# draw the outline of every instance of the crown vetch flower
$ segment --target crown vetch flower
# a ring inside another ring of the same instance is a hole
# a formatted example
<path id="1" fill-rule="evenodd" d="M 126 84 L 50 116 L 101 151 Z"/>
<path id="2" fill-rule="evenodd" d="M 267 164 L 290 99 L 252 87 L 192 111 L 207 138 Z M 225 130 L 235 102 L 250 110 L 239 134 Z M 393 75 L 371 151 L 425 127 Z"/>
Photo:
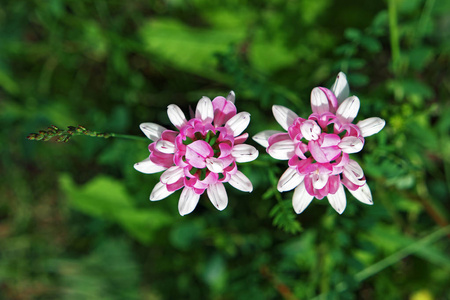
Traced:
<path id="1" fill-rule="evenodd" d="M 347 202 L 343 185 L 361 202 L 369 205 L 373 204 L 370 189 L 366 182 L 363 171 L 357 162 L 349 158 L 349 154 L 361 151 L 365 142 L 365 138 L 379 132 L 385 125 L 385 121 L 377 117 L 370 118 L 360 121 L 356 124 L 352 123 L 360 109 L 360 100 L 355 96 L 349 97 L 349 87 L 345 74 L 340 72 L 331 90 L 321 87 L 317 87 L 312 90 L 311 97 L 312 114 L 306 119 L 301 118 L 293 111 L 283 106 L 273 105 L 273 112 L 275 119 L 287 132 L 268 130 L 259 133 L 252 138 L 266 148 L 269 155 L 276 159 L 283 160 L 288 160 L 289 167 L 280 178 L 277 187 L 280 192 L 288 191 L 294 189 L 293 202 L 294 210 L 298 213 L 302 213 L 311 202 L 313 198 L 322 199 L 326 196 L 332 207 L 341 215 L 345 209 Z"/>
<path id="2" fill-rule="evenodd" d="M 219 211 L 225 209 L 228 203 L 228 197 L 223 183 L 227 182 L 234 187 L 242 191 L 249 192 L 253 190 L 252 183 L 237 167 L 237 163 L 249 162 L 257 158 L 259 152 L 252 146 L 244 143 L 248 137 L 247 133 L 243 133 L 250 121 L 250 114 L 246 112 L 238 113 L 234 103 L 235 95 L 232 90 L 227 97 L 215 97 L 212 102 L 208 97 L 203 97 L 199 100 L 193 117 L 188 121 L 179 106 L 173 104 L 168 106 L 168 117 L 177 130 L 173 131 L 153 123 L 144 123 L 139 126 L 148 138 L 153 141 L 149 146 L 150 154 L 148 158 L 134 165 L 135 169 L 143 173 L 150 174 L 164 171 L 150 195 L 150 200 L 155 201 L 163 199 L 179 189 L 183 189 L 179 201 L 178 208 L 181 215 L 190 214 L 195 208 L 201 195 L 206 191 L 210 200 Z"/>

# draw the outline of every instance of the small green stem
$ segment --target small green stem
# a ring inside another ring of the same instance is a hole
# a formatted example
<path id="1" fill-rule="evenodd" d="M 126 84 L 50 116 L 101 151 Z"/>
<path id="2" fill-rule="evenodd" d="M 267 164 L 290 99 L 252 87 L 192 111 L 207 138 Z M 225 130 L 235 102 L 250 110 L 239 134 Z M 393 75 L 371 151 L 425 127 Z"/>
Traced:
<path id="1" fill-rule="evenodd" d="M 398 27 L 397 18 L 397 13 L 396 0 L 388 0 L 388 10 L 389 20 L 390 36 L 391 52 L 393 71 L 395 76 L 399 75 L 400 52 L 400 44 Z"/>
<path id="2" fill-rule="evenodd" d="M 110 133 L 111 137 L 118 138 L 127 139 L 138 140 L 145 141 L 149 141 L 149 139 L 145 137 L 139 136 L 130 135 L 122 134 Z"/>
<path id="3" fill-rule="evenodd" d="M 425 246 L 434 242 L 445 236 L 446 234 L 450 233 L 450 225 L 439 229 L 424 237 L 416 242 L 411 244 L 404 248 L 389 256 L 374 264 L 359 272 L 355 275 L 355 279 L 357 282 L 361 282 L 377 273 L 401 260 L 406 257 L 418 251 Z"/>
<path id="4" fill-rule="evenodd" d="M 127 139 L 139 140 L 143 140 L 148 141 L 147 137 L 140 136 L 136 136 L 123 134 L 111 133 L 106 133 L 88 130 L 84 126 L 78 125 L 77 127 L 73 126 L 70 126 L 65 130 L 60 129 L 52 124 L 47 130 L 42 130 L 37 133 L 32 133 L 26 137 L 30 140 L 42 141 L 46 141 L 67 142 L 74 136 L 81 136 L 81 135 L 106 139 L 112 137 Z"/>

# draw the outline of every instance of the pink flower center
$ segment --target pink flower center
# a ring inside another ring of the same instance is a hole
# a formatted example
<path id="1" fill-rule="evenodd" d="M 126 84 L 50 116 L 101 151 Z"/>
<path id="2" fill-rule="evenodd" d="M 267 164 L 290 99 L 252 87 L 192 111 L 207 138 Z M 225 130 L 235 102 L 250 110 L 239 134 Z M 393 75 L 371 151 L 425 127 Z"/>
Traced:
<path id="1" fill-rule="evenodd" d="M 231 151 L 234 144 L 234 137 L 228 133 L 225 127 L 220 127 L 216 128 L 207 124 L 201 124 L 196 119 L 192 119 L 184 127 L 180 129 L 180 133 L 176 138 L 176 144 L 177 150 L 174 156 L 174 161 L 176 165 L 185 169 L 185 175 L 189 178 L 204 181 L 225 181 L 229 180 L 228 173 L 232 174 L 236 172 L 235 160 L 231 155 Z"/>

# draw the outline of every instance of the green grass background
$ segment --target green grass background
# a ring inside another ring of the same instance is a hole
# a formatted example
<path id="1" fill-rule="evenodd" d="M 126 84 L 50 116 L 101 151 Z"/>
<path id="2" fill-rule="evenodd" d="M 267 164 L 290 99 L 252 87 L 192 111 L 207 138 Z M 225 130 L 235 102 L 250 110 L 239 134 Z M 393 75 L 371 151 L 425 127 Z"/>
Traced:
<path id="1" fill-rule="evenodd" d="M 450 261 L 449 195 L 450 183 L 450 79 L 448 71 L 450 59 L 450 1 L 442 0 L 333 1 L 329 0 L 208 1 L 204 0 L 107 1 L 66 0 L 1 0 L 0 13 L 0 299 L 410 299 L 414 300 L 449 299 Z M 287 163 L 271 159 L 261 147 L 259 160 L 239 167 L 254 183 L 254 193 L 246 194 L 227 186 L 229 206 L 219 213 L 204 195 L 194 213 L 181 218 L 177 210 L 178 192 L 161 202 L 148 202 L 149 194 L 160 176 L 140 174 L 131 166 L 148 155 L 147 141 L 75 137 L 67 143 L 28 141 L 25 136 L 53 124 L 59 127 L 82 125 L 92 130 L 142 136 L 138 124 L 150 121 L 170 127 L 165 107 L 173 102 L 187 112 L 204 95 L 212 98 L 235 90 L 237 110 L 251 112 L 250 136 L 264 129 L 280 129 L 270 112 L 273 104 L 284 105 L 306 118 L 310 113 L 309 92 L 316 86 L 329 87 L 340 70 L 347 74 L 352 94 L 359 96 L 362 105 L 357 120 L 379 115 L 388 123 L 382 132 L 366 139 L 365 150 L 352 156 L 362 165 L 373 194 L 374 206 L 362 205 L 347 192 L 347 209 L 340 217 L 325 200 L 314 200 L 304 213 L 296 216 L 291 205 L 292 192 L 279 194 L 275 186 Z"/>

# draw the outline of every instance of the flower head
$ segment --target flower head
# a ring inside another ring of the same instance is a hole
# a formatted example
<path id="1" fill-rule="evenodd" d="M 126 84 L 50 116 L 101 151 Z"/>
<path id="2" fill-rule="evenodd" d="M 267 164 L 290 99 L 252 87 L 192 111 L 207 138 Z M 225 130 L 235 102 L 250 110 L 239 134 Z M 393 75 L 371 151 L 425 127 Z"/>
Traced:
<path id="1" fill-rule="evenodd" d="M 211 101 L 208 97 L 203 97 L 199 100 L 193 117 L 188 121 L 179 106 L 173 104 L 168 106 L 168 117 L 177 130 L 169 130 L 159 125 L 152 123 L 144 123 L 139 126 L 148 138 L 153 141 L 149 146 L 150 154 L 148 158 L 134 165 L 135 169 L 141 172 L 149 174 L 164 171 L 150 195 L 150 200 L 154 201 L 163 199 L 179 189 L 183 189 L 180 196 L 178 208 L 181 215 L 186 215 L 194 210 L 201 195 L 206 191 L 210 200 L 217 209 L 224 210 L 228 203 L 228 197 L 223 183 L 227 182 L 237 189 L 251 193 L 253 188 L 251 182 L 243 173 L 238 170 L 236 163 L 248 162 L 257 158 L 259 152 L 252 146 L 244 143 L 248 136 L 247 132 L 242 134 L 250 122 L 250 114 L 246 112 L 238 113 L 234 104 L 235 94 L 231 91 L 227 98 L 218 96 Z"/>
<path id="2" fill-rule="evenodd" d="M 276 159 L 283 160 L 288 160 L 289 167 L 280 178 L 277 189 L 281 192 L 295 189 L 293 197 L 293 206 L 296 213 L 301 213 L 309 205 L 313 198 L 321 199 L 326 196 L 332 207 L 341 214 L 346 206 L 346 198 L 343 185 L 360 201 L 367 204 L 373 204 L 370 190 L 366 182 L 363 171 L 357 162 L 349 158 L 349 154 L 361 151 L 365 142 L 365 138 L 378 132 L 385 126 L 385 120 L 375 117 L 352 124 L 359 110 L 360 102 L 356 96 L 349 97 L 349 88 L 345 74 L 341 72 L 330 90 L 322 87 L 317 87 L 312 90 L 311 97 L 312 114 L 306 119 L 301 118 L 294 112 L 286 107 L 273 105 L 273 113 L 276 120 L 287 132 L 269 130 L 259 133 L 252 138 L 266 148 L 269 155 Z"/>

